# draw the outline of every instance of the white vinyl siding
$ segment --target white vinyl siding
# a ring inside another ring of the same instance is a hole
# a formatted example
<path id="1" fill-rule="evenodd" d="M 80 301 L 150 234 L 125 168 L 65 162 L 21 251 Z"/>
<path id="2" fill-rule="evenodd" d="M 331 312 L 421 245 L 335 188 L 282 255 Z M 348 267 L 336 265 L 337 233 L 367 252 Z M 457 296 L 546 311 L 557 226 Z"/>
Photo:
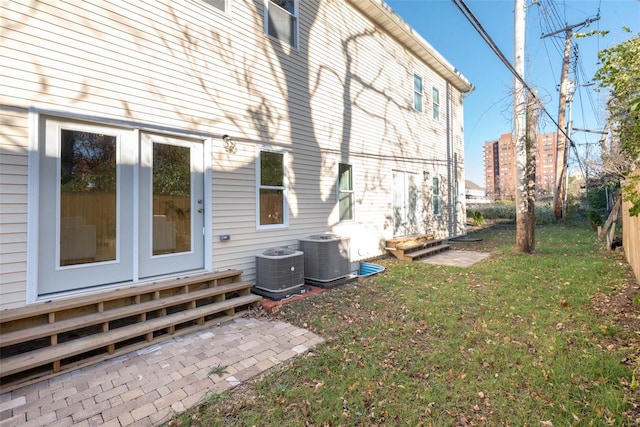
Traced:
<path id="1" fill-rule="evenodd" d="M 28 121 L 26 113 L 9 109 L 2 109 L 3 123 L 0 127 L 2 136 L 0 140 L 0 309 L 16 307 L 24 305 L 26 294 L 25 284 L 26 280 L 27 242 L 27 209 L 28 163 L 27 159 L 28 145 Z"/>
<path id="2" fill-rule="evenodd" d="M 22 25 L 4 28 L 0 99 L 3 116 L 11 118 L 0 125 L 3 141 L 0 163 L 0 196 L 2 200 L 0 309 L 26 304 L 27 260 L 27 172 L 29 141 L 38 136 L 29 127 L 28 110 L 150 131 L 198 135 L 211 139 L 209 180 L 211 249 L 207 263 L 215 270 L 240 268 L 246 281 L 255 279 L 255 255 L 271 247 L 288 246 L 297 249 L 298 239 L 327 230 L 350 238 L 352 261 L 382 254 L 379 241 L 392 237 L 389 217 L 392 206 L 392 169 L 446 175 L 447 147 L 445 139 L 448 121 L 459 158 L 463 159 L 462 106 L 459 92 L 454 91 L 450 110 L 442 93 L 441 121 L 426 120 L 411 110 L 414 73 L 422 77 L 423 88 L 447 86 L 445 79 L 422 62 L 407 48 L 358 11 L 359 2 L 302 2 L 296 13 L 297 51 L 266 35 L 262 22 L 266 2 L 233 2 L 230 16 L 199 0 L 180 2 L 103 1 L 63 2 L 34 2 L 18 0 L 0 4 L 2 18 Z M 289 227 L 260 231 L 257 240 L 256 147 L 272 147 L 287 153 Z M 355 220 L 341 223 L 336 201 L 336 171 L 340 162 L 351 164 L 359 179 L 353 181 Z M 228 133 L 237 143 L 237 152 L 227 154 L 221 137 Z M 446 228 L 439 224 L 427 224 L 434 233 L 446 234 Z M 219 241 L 222 234 L 231 236 L 229 241 Z"/>

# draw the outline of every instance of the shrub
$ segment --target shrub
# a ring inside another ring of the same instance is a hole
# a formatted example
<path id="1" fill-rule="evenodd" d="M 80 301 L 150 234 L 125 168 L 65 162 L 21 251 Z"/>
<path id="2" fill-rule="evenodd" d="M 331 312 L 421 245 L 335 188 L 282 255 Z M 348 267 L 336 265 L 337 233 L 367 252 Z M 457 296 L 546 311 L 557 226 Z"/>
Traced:
<path id="1" fill-rule="evenodd" d="M 596 231 L 598 227 L 602 225 L 602 218 L 600 214 L 594 210 L 590 210 L 588 214 L 589 221 L 593 230 Z"/>
<path id="2" fill-rule="evenodd" d="M 479 212 L 482 216 L 484 220 L 507 220 L 516 221 L 516 206 L 514 203 L 509 201 L 509 202 L 494 203 L 488 204 L 477 204 L 469 205 L 467 212 L 468 217 L 475 221 L 476 212 Z M 536 220 L 536 224 L 549 224 L 555 222 L 552 206 L 548 203 L 542 202 L 537 202 L 535 210 Z"/>
<path id="3" fill-rule="evenodd" d="M 484 224 L 484 218 L 481 212 L 479 211 L 475 211 L 473 214 L 473 218 L 475 225 L 479 225 L 477 226 Z"/>

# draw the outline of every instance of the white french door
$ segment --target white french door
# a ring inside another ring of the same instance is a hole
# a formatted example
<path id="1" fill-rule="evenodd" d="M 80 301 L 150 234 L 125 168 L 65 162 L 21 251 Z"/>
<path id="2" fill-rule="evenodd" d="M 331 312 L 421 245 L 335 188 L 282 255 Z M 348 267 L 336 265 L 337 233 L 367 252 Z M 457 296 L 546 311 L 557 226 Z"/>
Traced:
<path id="1" fill-rule="evenodd" d="M 145 278 L 204 268 L 204 162 L 202 141 L 142 133 L 134 130 L 61 119 L 43 118 L 38 146 L 38 170 L 37 295 L 44 295 L 118 283 L 134 282 Z"/>
<path id="2" fill-rule="evenodd" d="M 203 166 L 204 158 L 202 142 L 158 135 L 143 133 L 141 137 L 139 228 L 139 276 L 143 278 L 163 274 L 199 269 L 204 267 L 204 218 L 204 177 Z"/>
<path id="3" fill-rule="evenodd" d="M 419 185 L 418 174 L 401 171 L 393 171 L 393 213 L 394 237 L 401 237 L 414 235 L 419 233 L 420 228 L 418 220 L 420 216 L 419 189 Z"/>

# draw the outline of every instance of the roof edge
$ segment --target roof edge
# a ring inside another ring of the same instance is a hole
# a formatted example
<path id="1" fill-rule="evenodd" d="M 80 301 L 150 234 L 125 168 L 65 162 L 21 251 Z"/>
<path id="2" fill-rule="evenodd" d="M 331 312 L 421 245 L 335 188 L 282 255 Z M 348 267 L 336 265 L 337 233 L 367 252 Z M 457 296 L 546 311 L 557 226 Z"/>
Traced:
<path id="1" fill-rule="evenodd" d="M 418 33 L 395 12 L 384 0 L 348 0 L 353 6 L 367 17 L 386 31 L 423 61 L 446 79 L 455 87 L 463 93 L 471 93 L 474 89 L 473 84 Z"/>

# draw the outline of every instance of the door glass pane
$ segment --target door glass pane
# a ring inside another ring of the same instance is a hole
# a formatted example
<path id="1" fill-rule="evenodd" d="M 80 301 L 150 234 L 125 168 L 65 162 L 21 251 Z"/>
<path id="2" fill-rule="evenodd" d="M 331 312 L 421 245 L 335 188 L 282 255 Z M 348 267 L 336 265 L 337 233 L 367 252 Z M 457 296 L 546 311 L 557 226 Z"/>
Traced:
<path id="1" fill-rule="evenodd" d="M 60 232 L 59 236 L 60 266 L 64 266 L 116 260 L 116 230 L 117 226 L 116 203 L 117 174 L 116 163 L 116 136 L 63 129 L 61 133 L 60 205 Z"/>
<path id="2" fill-rule="evenodd" d="M 191 185 L 190 148 L 181 146 L 157 143 L 153 142 L 153 222 L 152 227 L 153 255 L 165 254 L 191 251 Z"/>

